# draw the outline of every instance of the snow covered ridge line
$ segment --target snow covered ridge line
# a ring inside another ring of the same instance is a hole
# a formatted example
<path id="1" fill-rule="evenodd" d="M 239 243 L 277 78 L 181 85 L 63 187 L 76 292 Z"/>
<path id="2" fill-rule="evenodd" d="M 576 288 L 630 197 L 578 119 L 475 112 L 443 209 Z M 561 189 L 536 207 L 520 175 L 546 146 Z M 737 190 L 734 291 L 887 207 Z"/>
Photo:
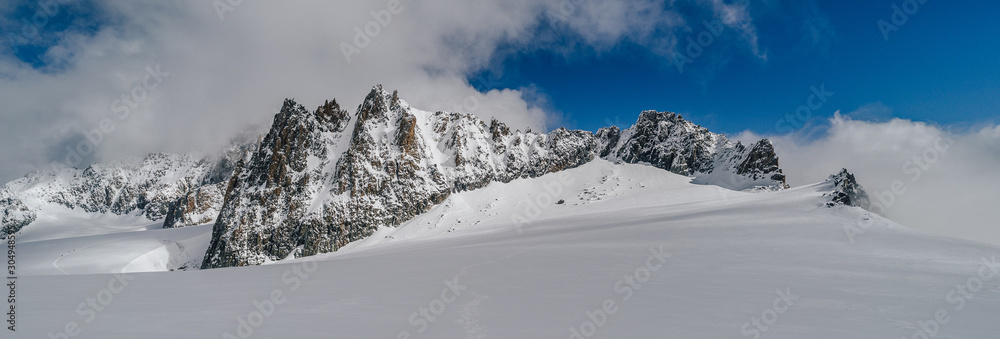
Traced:
<path id="1" fill-rule="evenodd" d="M 511 129 L 495 118 L 488 123 L 469 113 L 428 112 L 410 106 L 397 92 L 390 93 L 379 86 L 374 86 L 353 116 L 332 100 L 312 111 L 287 99 L 257 150 L 238 164 L 224 194 L 224 203 L 215 222 L 211 244 L 202 268 L 256 265 L 293 255 L 297 257 L 335 251 L 348 243 L 370 236 L 378 227 L 393 227 L 423 213 L 455 192 L 481 188 L 493 182 L 507 182 L 519 178 L 531 178 L 576 167 L 598 158 L 629 163 L 646 163 L 672 172 L 693 177 L 697 183 L 724 186 L 735 190 L 787 188 L 770 140 L 762 140 L 748 147 L 683 119 L 680 115 L 668 112 L 642 111 L 635 125 L 624 130 L 614 127 L 591 132 L 561 128 L 545 134 Z"/>
<path id="2" fill-rule="evenodd" d="M 222 185 L 229 180 L 236 163 L 249 148 L 256 147 L 257 133 L 244 133 L 232 139 L 228 147 L 218 154 L 178 154 L 156 153 L 137 159 L 93 164 L 85 169 L 74 168 L 58 164 L 48 170 L 35 171 L 0 187 L 0 234 L 14 234 L 40 217 L 61 209 L 71 209 L 86 213 L 125 215 L 139 215 L 153 221 L 165 220 L 165 228 L 199 224 L 213 221 L 221 204 Z"/>

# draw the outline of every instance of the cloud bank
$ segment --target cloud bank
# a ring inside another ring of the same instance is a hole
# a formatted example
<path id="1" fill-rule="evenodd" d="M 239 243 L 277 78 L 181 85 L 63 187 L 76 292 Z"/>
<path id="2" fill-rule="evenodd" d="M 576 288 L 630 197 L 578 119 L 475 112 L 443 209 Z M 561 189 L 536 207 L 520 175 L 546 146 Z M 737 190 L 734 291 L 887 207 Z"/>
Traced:
<path id="1" fill-rule="evenodd" d="M 1000 209 L 996 208 L 1000 177 L 996 174 L 1000 164 L 1000 126 L 994 125 L 959 129 L 895 118 L 881 121 L 891 111 L 882 104 L 872 104 L 846 115 L 835 114 L 829 121 L 828 131 L 816 140 L 807 140 L 795 133 L 771 137 L 791 185 L 798 186 L 822 181 L 843 167 L 853 172 L 872 198 L 875 211 L 904 225 L 925 231 L 978 241 L 1000 244 Z M 744 135 L 739 138 L 760 137 L 755 135 Z M 876 120 L 857 120 L 851 117 L 856 117 Z"/>
<path id="2" fill-rule="evenodd" d="M 607 0 L 515 0 L 463 1 L 439 0 L 311 1 L 279 2 L 220 0 L 202 1 L 140 2 L 121 0 L 48 0 L 39 2 L 24 1 L 0 6 L 0 14 L 15 19 L 17 8 L 27 8 L 26 21 L 10 20 L 2 27 L 11 39 L 0 55 L 0 159 L 0 181 L 5 182 L 54 161 L 85 166 L 88 162 L 135 156 L 151 152 L 181 152 L 218 147 L 232 135 L 253 125 L 266 125 L 287 96 L 311 108 L 333 98 L 352 111 L 373 84 L 400 90 L 400 94 L 414 105 L 423 109 L 472 112 L 485 118 L 496 116 L 515 128 L 542 130 L 557 127 L 559 115 L 544 110 L 545 94 L 522 88 L 477 91 L 466 79 L 508 53 L 545 49 L 570 55 L 603 53 L 622 43 L 636 44 L 666 57 L 676 50 L 677 35 L 700 29 L 700 18 L 689 23 L 670 0 L 611 1 Z M 702 12 L 725 11 L 727 25 L 739 30 L 757 52 L 755 32 L 746 11 L 731 11 L 717 1 L 700 1 L 686 7 L 700 8 Z M 17 59 L 14 48 L 42 44 L 41 66 Z M 70 28 L 81 26 L 88 28 L 50 31 L 57 24 L 44 15 L 32 25 L 32 12 L 69 16 Z"/>

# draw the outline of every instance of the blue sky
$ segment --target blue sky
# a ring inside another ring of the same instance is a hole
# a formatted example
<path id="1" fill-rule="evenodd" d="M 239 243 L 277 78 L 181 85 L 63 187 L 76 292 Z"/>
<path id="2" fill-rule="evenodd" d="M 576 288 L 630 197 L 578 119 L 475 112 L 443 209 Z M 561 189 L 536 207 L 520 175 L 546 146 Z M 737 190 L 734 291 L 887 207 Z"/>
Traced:
<path id="1" fill-rule="evenodd" d="M 469 79 L 479 89 L 534 86 L 547 96 L 549 108 L 563 113 L 567 127 L 594 130 L 609 123 L 630 124 L 641 109 L 677 111 L 712 130 L 733 133 L 748 129 L 760 133 L 781 133 L 775 122 L 805 103 L 813 86 L 823 85 L 834 94 L 812 117 L 829 118 L 837 109 L 846 114 L 873 103 L 883 103 L 883 110 L 855 117 L 875 120 L 894 117 L 959 126 L 997 121 L 1000 111 L 1000 26 L 995 22 L 1000 3 L 993 1 L 926 1 L 886 42 L 877 24 L 880 19 L 891 23 L 892 6 L 903 1 L 824 1 L 817 3 L 819 17 L 827 19 L 826 31 L 816 41 L 809 38 L 812 32 L 796 15 L 799 10 L 784 4 L 756 18 L 760 48 L 767 51 L 767 61 L 732 43 L 738 33 L 728 29 L 719 36 L 729 44 L 714 43 L 681 74 L 667 59 L 640 46 L 620 44 L 606 52 L 566 56 L 545 50 L 515 53 L 495 59 L 493 70 L 474 74 Z"/>
<path id="2" fill-rule="evenodd" d="M 808 112 L 809 124 L 820 124 L 838 109 L 844 114 L 866 108 L 853 118 L 875 120 L 895 117 L 959 127 L 998 122 L 1000 104 L 1000 26 L 994 23 L 1000 2 L 927 1 L 885 40 L 877 21 L 892 22 L 893 5 L 902 6 L 903 1 L 873 1 L 767 2 L 751 2 L 750 9 L 759 39 L 758 44 L 766 59 L 756 55 L 740 42 L 739 31 L 726 29 L 680 72 L 666 53 L 624 39 L 598 51 L 580 47 L 569 54 L 544 47 L 524 48 L 525 44 L 515 44 L 492 55 L 487 68 L 466 73 L 469 84 L 481 91 L 506 88 L 527 89 L 525 99 L 560 117 L 547 123 L 547 128 L 564 127 L 592 130 L 612 124 L 629 125 L 640 110 L 649 109 L 676 111 L 712 130 L 731 134 L 747 130 L 763 134 L 785 133 L 792 129 L 779 125 L 779 119 L 793 117 L 790 126 L 796 128 L 806 121 L 794 116 L 816 87 L 834 93 L 818 110 Z M 66 66 L 64 60 L 45 56 L 49 46 L 57 45 L 68 32 L 86 36 L 93 35 L 113 18 L 90 0 L 71 2 L 40 27 L 40 35 L 5 52 L 37 69 L 56 73 Z M 695 37 L 705 29 L 697 22 L 719 18 L 713 12 L 682 3 L 670 7 L 682 13 L 690 24 L 689 31 L 677 34 L 681 54 L 688 43 L 685 37 Z M 17 31 L 22 18 L 28 20 L 38 11 L 35 2 L 19 2 L 6 12 L 5 32 Z M 541 38 L 551 27 L 543 24 L 535 28 Z"/>
<path id="3" fill-rule="evenodd" d="M 56 46 L 69 33 L 91 36 L 110 21 L 105 12 L 99 10 L 91 0 L 76 0 L 60 4 L 43 9 L 38 5 L 43 1 L 15 1 L 8 3 L 10 7 L 6 13 L 2 27 L 4 34 L 3 40 L 4 46 L 4 53 L 11 55 L 37 69 L 48 71 L 61 71 L 65 63 L 45 57 L 51 47 Z"/>

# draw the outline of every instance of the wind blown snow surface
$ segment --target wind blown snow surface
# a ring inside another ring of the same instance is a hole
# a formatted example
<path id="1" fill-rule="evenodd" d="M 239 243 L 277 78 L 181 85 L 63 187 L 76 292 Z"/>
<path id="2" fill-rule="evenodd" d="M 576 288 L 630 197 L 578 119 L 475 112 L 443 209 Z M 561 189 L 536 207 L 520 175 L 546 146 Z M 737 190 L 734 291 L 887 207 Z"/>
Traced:
<path id="1" fill-rule="evenodd" d="M 772 192 L 741 192 L 690 183 L 691 178 L 643 165 L 624 165 L 597 159 L 580 167 L 535 178 L 493 184 L 479 190 L 459 193 L 397 228 L 385 228 L 334 253 L 274 262 L 260 266 L 205 270 L 182 270 L 190 253 L 197 260 L 208 244 L 211 225 L 159 230 L 136 219 L 103 220 L 121 227 L 105 226 L 103 232 L 44 236 L 41 228 L 59 229 L 56 220 L 44 220 L 25 227 L 17 242 L 20 266 L 17 338 L 680 338 L 993 338 L 1000 332 L 996 317 L 1000 308 L 1000 265 L 994 264 L 999 247 L 916 232 L 856 207 L 826 207 L 823 195 L 832 188 L 829 182 Z M 67 219 L 64 230 L 84 230 L 76 221 Z"/>

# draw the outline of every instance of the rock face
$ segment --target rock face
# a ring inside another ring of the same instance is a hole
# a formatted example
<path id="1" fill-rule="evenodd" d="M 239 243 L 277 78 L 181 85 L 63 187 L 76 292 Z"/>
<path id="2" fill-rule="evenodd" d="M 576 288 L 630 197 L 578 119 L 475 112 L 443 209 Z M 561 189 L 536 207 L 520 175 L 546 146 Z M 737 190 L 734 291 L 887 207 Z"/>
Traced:
<path id="1" fill-rule="evenodd" d="M 823 195 L 831 199 L 827 204 L 828 208 L 838 205 L 854 206 L 863 208 L 867 210 L 870 209 L 870 201 L 868 195 L 861 185 L 857 183 L 854 175 L 845 168 L 838 173 L 829 177 L 826 182 L 833 184 L 833 191 Z"/>
<path id="2" fill-rule="evenodd" d="M 348 243 L 369 236 L 379 227 L 399 225 L 444 200 L 452 192 L 481 188 L 492 182 L 506 182 L 519 178 L 535 177 L 585 164 L 597 157 L 634 163 L 642 162 L 712 183 L 713 176 L 739 178 L 732 186 L 784 188 L 784 179 L 769 141 L 763 140 L 748 148 L 667 112 L 644 111 L 636 125 L 623 131 L 613 126 L 594 133 L 559 128 L 547 134 L 513 131 L 495 118 L 489 124 L 470 114 L 423 111 L 410 106 L 396 94 L 375 86 L 352 116 L 333 101 L 311 111 L 287 99 L 256 152 L 238 164 L 225 192 L 225 201 L 214 226 L 211 246 L 205 257 L 203 268 L 255 265 L 292 256 L 304 256 L 333 251 Z"/>
<path id="3" fill-rule="evenodd" d="M 0 236 L 4 236 L 15 233 L 23 227 L 29 224 L 35 220 L 37 216 L 36 212 L 30 209 L 19 199 L 10 197 L 0 200 L 0 208 L 2 208 L 2 215 L 0 215 Z"/>
<path id="4" fill-rule="evenodd" d="M 249 144 L 234 143 L 222 154 L 209 156 L 190 154 L 183 155 L 159 153 L 151 154 L 139 159 L 94 164 L 85 169 L 80 169 L 56 166 L 49 170 L 37 171 L 6 184 L 0 190 L 0 205 L 4 211 L 0 224 L 0 235 L 15 233 L 35 220 L 38 213 L 45 213 L 48 209 L 62 207 L 92 213 L 115 214 L 120 215 L 138 213 L 153 221 L 163 220 L 171 211 L 171 205 L 192 192 L 200 192 L 202 199 L 212 191 L 210 187 L 229 179 L 235 162 L 232 158 Z M 208 222 L 214 221 L 215 213 L 208 207 L 192 211 L 206 216 L 185 216 L 187 211 L 174 209 L 175 218 Z M 216 211 L 221 205 L 221 195 L 201 201 L 218 200 Z M 167 227 L 183 226 L 191 223 L 172 224 Z"/>
<path id="5" fill-rule="evenodd" d="M 718 185 L 737 190 L 756 188 L 761 189 L 775 189 L 786 188 L 785 177 L 778 165 L 778 160 L 770 141 L 765 139 L 753 144 L 749 149 L 740 142 L 731 141 L 721 134 L 711 133 L 705 128 L 685 120 L 678 114 L 666 112 L 643 111 L 635 125 L 622 131 L 615 127 L 604 128 L 595 133 L 602 146 L 600 156 L 607 159 L 632 163 L 646 163 L 682 175 L 694 176 L 697 183 Z"/>
<path id="6" fill-rule="evenodd" d="M 768 179 L 783 184 L 785 188 L 789 187 L 785 183 L 785 177 L 779 167 L 778 158 L 769 139 L 764 139 L 754 144 L 746 154 L 741 158 L 742 160 L 736 168 L 735 173 L 749 178 L 752 180 Z M 737 143 L 738 146 L 743 144 Z M 742 149 L 741 147 L 736 148 Z"/>
<path id="7" fill-rule="evenodd" d="M 583 164 L 593 159 L 597 144 L 590 132 L 559 129 L 547 134 L 512 131 L 495 119 L 489 126 L 471 114 L 420 111 L 411 107 L 395 93 L 388 93 L 379 86 L 372 89 L 353 117 L 336 105 L 326 105 L 312 112 L 288 99 L 275 118 L 272 129 L 250 159 L 238 166 L 227 191 L 225 204 L 213 230 L 213 240 L 204 262 L 203 268 L 253 265 L 294 255 L 301 256 L 333 251 L 349 242 L 366 237 L 379 227 L 399 225 L 445 199 L 451 192 L 479 188 L 495 181 L 505 182 L 522 177 L 533 177 Z"/>
<path id="8" fill-rule="evenodd" d="M 738 189 L 781 189 L 787 187 L 771 143 L 767 139 L 746 146 L 694 124 L 671 112 L 643 111 L 634 126 L 621 130 L 617 127 L 603 128 L 595 133 L 561 128 L 548 133 L 513 130 L 494 118 L 488 123 L 471 114 L 423 111 L 412 107 L 398 96 L 376 85 L 353 115 L 331 100 L 311 111 L 291 100 L 286 100 L 266 135 L 245 134 L 235 139 L 228 149 L 216 155 L 151 154 L 141 159 L 95 164 L 85 169 L 61 168 L 36 172 L 0 187 L 0 235 L 15 232 L 34 221 L 38 214 L 60 206 L 94 213 L 141 214 L 151 220 L 162 220 L 165 228 L 214 223 L 210 247 L 203 260 L 202 268 L 255 265 L 292 256 L 304 256 L 334 251 L 348 243 L 370 236 L 377 228 L 396 226 L 422 213 L 455 192 L 481 188 L 493 182 L 506 182 L 573 168 L 598 158 L 631 163 L 644 163 L 692 178 L 694 182 Z M 853 203 L 861 201 L 846 189 L 843 194 Z"/>
<path id="9" fill-rule="evenodd" d="M 163 228 L 172 228 L 197 225 L 213 222 L 218 214 L 223 202 L 224 197 L 225 183 L 220 183 L 216 184 L 208 184 L 194 188 L 175 200 L 169 205 L 163 224 Z"/>

